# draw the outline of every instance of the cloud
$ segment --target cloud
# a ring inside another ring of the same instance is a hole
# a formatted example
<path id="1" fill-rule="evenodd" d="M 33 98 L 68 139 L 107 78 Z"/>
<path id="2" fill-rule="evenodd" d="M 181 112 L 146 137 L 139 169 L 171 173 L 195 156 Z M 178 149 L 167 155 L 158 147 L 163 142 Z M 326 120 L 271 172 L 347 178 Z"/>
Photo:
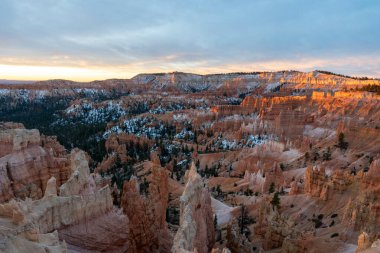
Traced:
<path id="1" fill-rule="evenodd" d="M 0 64 L 7 65 L 71 67 L 86 69 L 122 69 L 129 68 L 134 71 L 149 72 L 159 70 L 175 70 L 205 72 L 213 70 L 227 71 L 236 67 L 243 66 L 274 69 L 278 66 L 308 70 L 302 62 L 317 62 L 313 66 L 320 68 L 336 70 L 345 73 L 372 75 L 379 73 L 379 67 L 373 58 L 379 58 L 380 52 L 380 2 L 376 0 L 352 0 L 348 1 L 328 0 L 315 1 L 309 0 L 207 0 L 171 1 L 167 0 L 135 1 L 113 0 L 103 1 L 64 0 L 60 1 L 38 0 L 34 1 L 20 0 L 16 1 L 2 0 L 0 6 Z M 357 64 L 351 60 L 360 57 L 370 61 Z M 5 72 L 0 72 L 0 77 L 6 76 Z M 351 62 L 343 62 L 349 58 Z"/>

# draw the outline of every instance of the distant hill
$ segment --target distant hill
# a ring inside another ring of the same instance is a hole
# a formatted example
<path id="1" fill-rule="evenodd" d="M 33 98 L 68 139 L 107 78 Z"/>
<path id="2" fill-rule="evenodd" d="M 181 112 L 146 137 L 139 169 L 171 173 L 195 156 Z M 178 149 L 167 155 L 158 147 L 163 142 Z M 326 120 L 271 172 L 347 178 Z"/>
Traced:
<path id="1" fill-rule="evenodd" d="M 12 80 L 4 79 L 0 79 L 0 84 L 32 84 L 36 82 L 37 81 L 27 80 Z"/>
<path id="2" fill-rule="evenodd" d="M 256 89 L 262 89 L 268 92 L 277 89 L 281 87 L 285 89 L 303 89 L 336 90 L 356 89 L 368 86 L 380 86 L 380 80 L 366 77 L 354 77 L 333 73 L 328 71 L 318 70 L 310 72 L 303 72 L 292 70 L 283 70 L 285 71 L 265 72 L 243 72 L 212 74 L 203 75 L 199 74 L 179 72 L 163 73 L 151 73 L 139 74 L 130 79 L 113 79 L 85 82 L 79 82 L 59 79 L 42 81 L 21 81 L 0 79 L 0 88 L 22 89 L 29 88 L 24 85 L 31 85 L 31 89 L 44 89 L 75 88 L 91 88 L 100 89 L 105 88 L 128 89 L 133 89 L 158 90 L 190 92 L 217 91 L 223 92 L 232 91 L 240 93 L 246 93 Z"/>

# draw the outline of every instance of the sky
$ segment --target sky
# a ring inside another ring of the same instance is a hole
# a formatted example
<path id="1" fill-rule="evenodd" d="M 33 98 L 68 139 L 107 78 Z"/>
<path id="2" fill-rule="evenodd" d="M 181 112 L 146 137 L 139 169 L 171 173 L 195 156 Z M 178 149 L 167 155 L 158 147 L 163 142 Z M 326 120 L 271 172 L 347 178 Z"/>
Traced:
<path id="1" fill-rule="evenodd" d="M 380 0 L 169 0 L 0 0 L 0 79 L 27 80 L 66 79 L 84 81 L 114 78 L 129 78 L 139 73 L 183 71 L 203 74 L 248 71 L 272 71 L 290 69 L 305 71 L 319 69 L 356 76 L 380 77 Z"/>

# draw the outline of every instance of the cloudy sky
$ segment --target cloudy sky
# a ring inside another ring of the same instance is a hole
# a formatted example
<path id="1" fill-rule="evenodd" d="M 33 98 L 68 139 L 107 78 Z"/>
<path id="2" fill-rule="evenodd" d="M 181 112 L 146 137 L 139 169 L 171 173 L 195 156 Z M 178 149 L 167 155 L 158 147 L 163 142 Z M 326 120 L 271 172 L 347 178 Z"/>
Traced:
<path id="1" fill-rule="evenodd" d="M 170 0 L 4 0 L 0 0 L 0 79 L 36 80 L 58 78 L 85 80 L 116 78 L 128 78 L 138 73 L 180 71 L 203 73 L 268 70 L 295 69 L 305 71 L 320 69 L 346 74 L 380 77 L 380 0 Z"/>

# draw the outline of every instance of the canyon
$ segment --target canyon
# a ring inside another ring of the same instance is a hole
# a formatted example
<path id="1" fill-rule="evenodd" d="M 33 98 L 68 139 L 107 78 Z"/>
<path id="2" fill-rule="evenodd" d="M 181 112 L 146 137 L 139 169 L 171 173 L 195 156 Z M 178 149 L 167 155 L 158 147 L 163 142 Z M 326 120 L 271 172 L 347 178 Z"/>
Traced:
<path id="1" fill-rule="evenodd" d="M 64 80 L 53 80 L 28 83 L 0 84 L 0 252 L 61 252 L 84 253 L 163 252 L 184 253 L 188 252 L 297 253 L 312 252 L 363 253 L 380 252 L 380 94 L 371 89 L 380 86 L 379 79 L 349 77 L 324 71 L 300 72 L 294 71 L 201 75 L 181 72 L 140 74 L 130 79 L 114 79 L 83 83 Z"/>

